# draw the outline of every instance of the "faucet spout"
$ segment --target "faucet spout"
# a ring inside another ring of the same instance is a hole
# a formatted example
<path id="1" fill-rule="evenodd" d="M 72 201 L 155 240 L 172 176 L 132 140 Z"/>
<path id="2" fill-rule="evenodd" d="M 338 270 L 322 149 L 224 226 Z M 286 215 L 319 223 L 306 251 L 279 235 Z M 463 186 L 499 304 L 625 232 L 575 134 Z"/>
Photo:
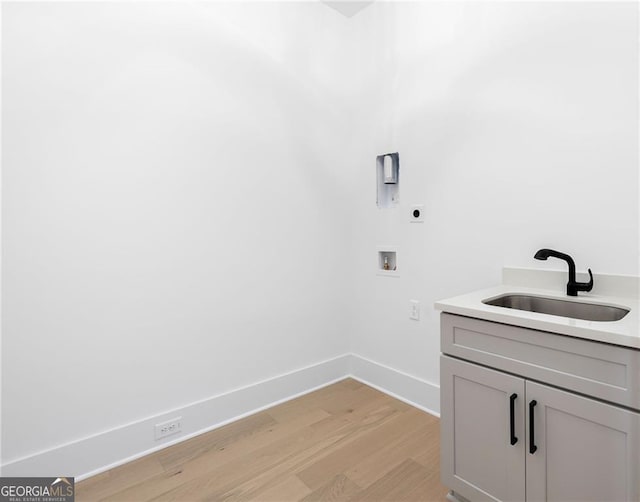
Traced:
<path id="1" fill-rule="evenodd" d="M 593 287 L 593 276 L 590 268 L 588 271 L 590 278 L 589 282 L 585 283 L 576 281 L 576 269 L 574 260 L 567 254 L 550 249 L 542 248 L 535 253 L 534 258 L 540 260 L 546 260 L 550 257 L 558 258 L 567 262 L 569 276 L 567 286 L 567 295 L 572 296 L 577 296 L 578 291 L 591 291 Z"/>

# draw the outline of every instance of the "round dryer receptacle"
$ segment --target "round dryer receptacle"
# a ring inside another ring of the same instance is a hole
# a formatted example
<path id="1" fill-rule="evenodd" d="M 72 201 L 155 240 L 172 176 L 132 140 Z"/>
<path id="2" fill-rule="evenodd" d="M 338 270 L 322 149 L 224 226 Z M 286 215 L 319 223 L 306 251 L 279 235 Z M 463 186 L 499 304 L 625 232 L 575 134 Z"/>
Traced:
<path id="1" fill-rule="evenodd" d="M 416 223 L 420 223 L 424 222 L 424 206 L 421 204 L 414 204 L 410 206 L 410 222 Z"/>

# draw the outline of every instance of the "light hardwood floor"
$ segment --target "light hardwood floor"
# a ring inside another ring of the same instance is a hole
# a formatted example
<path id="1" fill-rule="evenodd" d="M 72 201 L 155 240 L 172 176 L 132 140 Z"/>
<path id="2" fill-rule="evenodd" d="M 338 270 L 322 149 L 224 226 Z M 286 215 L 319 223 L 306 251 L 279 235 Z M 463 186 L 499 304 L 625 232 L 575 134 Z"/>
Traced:
<path id="1" fill-rule="evenodd" d="M 77 484 L 76 497 L 77 502 L 100 500 L 124 502 L 156 501 L 239 500 L 286 502 L 293 501 L 444 501 L 447 490 L 439 481 L 439 419 L 351 379 L 332 385 L 88 479 Z"/>

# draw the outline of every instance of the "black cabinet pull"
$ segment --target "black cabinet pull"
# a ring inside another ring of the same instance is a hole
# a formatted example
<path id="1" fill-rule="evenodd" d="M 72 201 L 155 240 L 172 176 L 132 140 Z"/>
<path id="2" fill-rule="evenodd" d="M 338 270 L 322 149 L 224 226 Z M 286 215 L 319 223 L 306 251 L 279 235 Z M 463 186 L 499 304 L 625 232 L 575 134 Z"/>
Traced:
<path id="1" fill-rule="evenodd" d="M 513 393 L 510 397 L 510 444 L 513 445 L 517 444 L 518 439 L 515 435 L 515 401 L 517 398 L 517 394 Z"/>
<path id="2" fill-rule="evenodd" d="M 535 444 L 534 418 L 534 409 L 537 404 L 537 400 L 532 400 L 529 404 L 529 430 L 530 434 L 529 441 L 529 454 L 533 454 L 537 451 L 537 447 Z"/>

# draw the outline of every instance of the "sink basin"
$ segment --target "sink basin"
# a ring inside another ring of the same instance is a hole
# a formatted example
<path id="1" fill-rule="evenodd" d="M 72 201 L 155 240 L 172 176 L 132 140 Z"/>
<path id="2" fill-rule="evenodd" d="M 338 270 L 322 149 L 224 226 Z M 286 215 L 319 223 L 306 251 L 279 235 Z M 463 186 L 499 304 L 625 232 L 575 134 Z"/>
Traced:
<path id="1" fill-rule="evenodd" d="M 494 298 L 483 300 L 484 304 L 514 309 L 541 313 L 558 316 L 593 321 L 616 321 L 621 319 L 630 312 L 628 309 L 619 307 L 599 304 L 586 303 L 542 297 L 517 294 L 508 294 Z"/>

